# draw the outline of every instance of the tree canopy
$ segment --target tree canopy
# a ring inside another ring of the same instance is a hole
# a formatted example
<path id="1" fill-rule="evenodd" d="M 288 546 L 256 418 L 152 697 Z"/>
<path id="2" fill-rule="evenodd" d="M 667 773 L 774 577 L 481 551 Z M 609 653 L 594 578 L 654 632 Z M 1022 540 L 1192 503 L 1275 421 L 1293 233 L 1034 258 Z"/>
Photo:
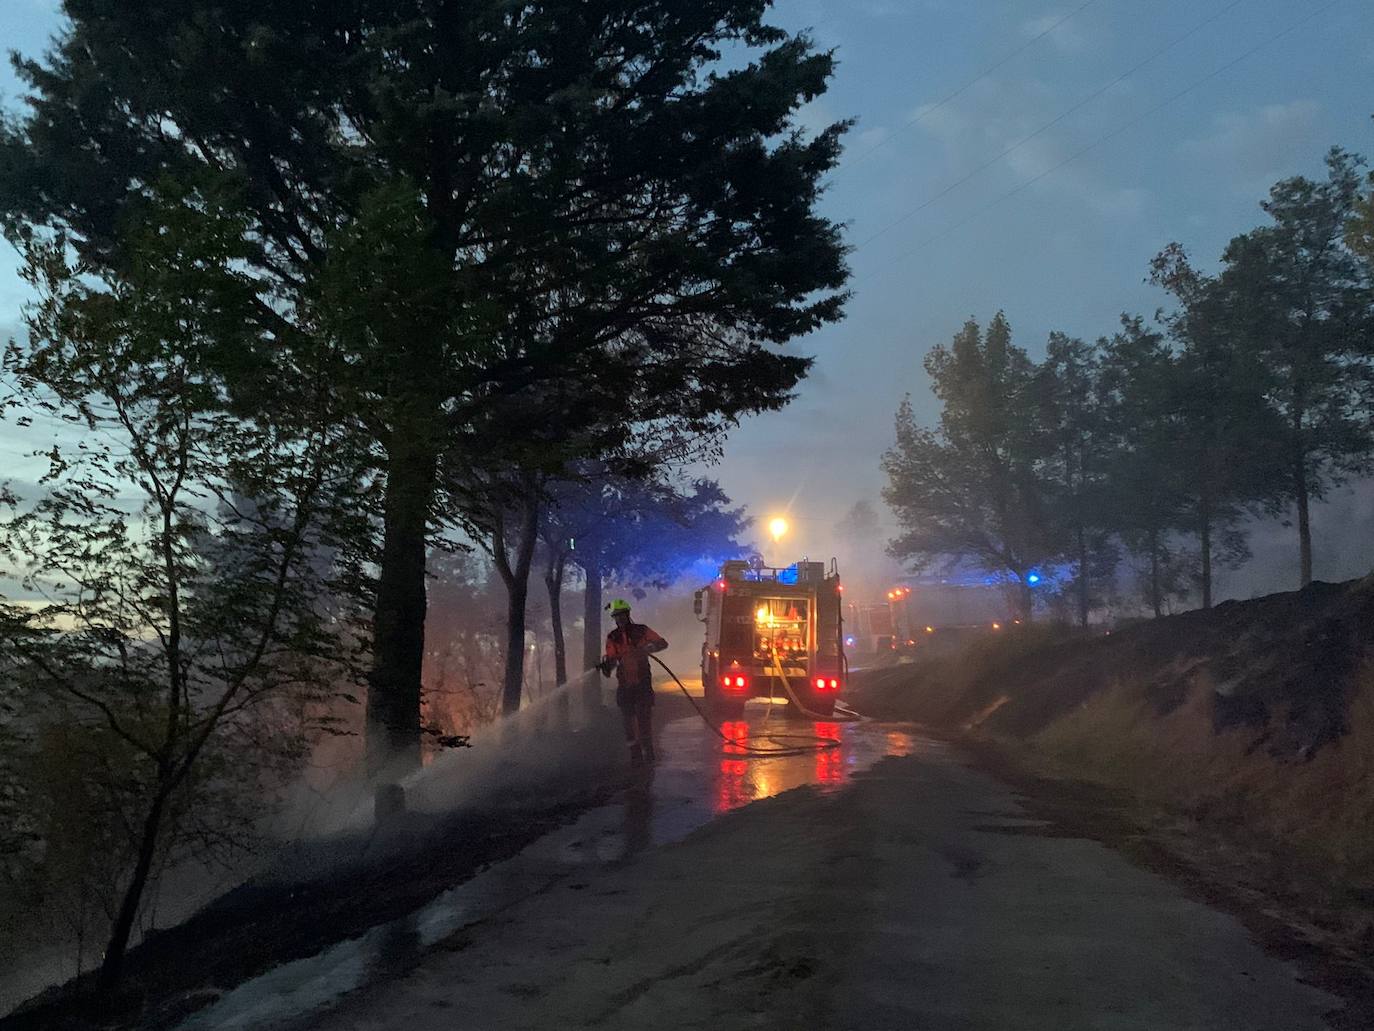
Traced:
<path id="1" fill-rule="evenodd" d="M 842 122 L 808 138 L 793 126 L 796 109 L 823 92 L 834 62 L 805 39 L 767 25 L 760 0 L 557 2 L 535 7 L 439 0 L 224 4 L 163 0 L 134 7 L 103 0 L 71 0 L 68 26 L 45 59 L 17 63 L 30 90 L 28 115 L 0 139 L 0 187 L 8 226 L 59 228 L 87 262 L 119 270 L 131 261 L 130 226 L 157 224 L 154 192 L 173 183 L 185 219 L 222 205 L 243 217 L 233 269 L 191 266 L 201 279 L 244 278 L 253 285 L 241 312 L 259 330 L 252 345 L 224 349 L 221 368 L 243 406 L 280 405 L 323 377 L 370 446 L 384 494 L 369 705 L 376 764 L 415 761 L 423 642 L 425 545 L 435 516 L 440 458 L 459 447 L 475 462 L 514 434 L 482 416 L 499 398 L 544 398 L 540 385 L 596 372 L 603 389 L 589 403 L 614 408 L 617 373 L 672 371 L 681 387 L 658 394 L 662 416 L 695 428 L 781 403 L 809 363 L 768 347 L 839 317 L 846 275 L 838 227 L 814 213 L 822 177 L 837 158 Z"/>

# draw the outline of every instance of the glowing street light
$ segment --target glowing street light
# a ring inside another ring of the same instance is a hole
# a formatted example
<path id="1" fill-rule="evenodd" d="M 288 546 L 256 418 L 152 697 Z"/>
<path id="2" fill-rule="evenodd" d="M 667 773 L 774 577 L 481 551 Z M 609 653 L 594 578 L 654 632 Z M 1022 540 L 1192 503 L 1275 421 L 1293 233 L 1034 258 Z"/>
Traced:
<path id="1" fill-rule="evenodd" d="M 789 525 L 786 519 L 781 517 L 775 517 L 768 524 L 769 531 L 775 543 L 779 542 L 789 529 Z"/>

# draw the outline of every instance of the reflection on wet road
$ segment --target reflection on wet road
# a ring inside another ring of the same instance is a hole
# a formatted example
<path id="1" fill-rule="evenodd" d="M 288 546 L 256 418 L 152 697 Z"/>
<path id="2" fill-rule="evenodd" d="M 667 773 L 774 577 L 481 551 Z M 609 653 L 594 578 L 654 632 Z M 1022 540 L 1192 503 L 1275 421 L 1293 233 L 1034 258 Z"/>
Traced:
<path id="1" fill-rule="evenodd" d="M 624 861 L 644 849 L 678 840 L 717 816 L 764 798 L 810 784 L 831 792 L 882 756 L 913 754 L 929 742 L 891 724 L 784 721 L 774 714 L 765 726 L 761 714 L 724 724 L 725 743 L 694 717 L 674 721 L 662 729 L 659 764 L 643 773 L 617 803 L 591 810 L 571 824 L 546 835 L 509 860 L 496 864 L 402 919 L 375 928 L 356 939 L 339 943 L 312 957 L 285 964 L 234 989 L 181 1025 L 182 1029 L 248 1029 L 309 1025 L 311 1015 L 332 1006 L 343 994 L 400 973 L 414 965 L 428 949 L 471 924 L 567 880 L 591 866 Z M 793 755 L 761 758 L 749 755 L 741 744 L 769 731 L 839 739 L 839 747 Z"/>
<path id="2" fill-rule="evenodd" d="M 841 747 L 809 750 L 797 756 L 763 758 L 749 755 L 744 744 L 749 742 L 769 744 L 766 738 L 749 736 L 765 734 L 768 730 L 746 720 L 724 722 L 720 729 L 728 740 L 719 744 L 720 758 L 714 765 L 713 812 L 719 814 L 739 807 L 752 801 L 808 784 L 831 788 L 842 785 L 847 778 L 847 771 L 857 763 L 866 766 L 878 755 L 891 753 L 871 750 L 867 732 L 858 731 L 859 726 L 823 721 L 777 725 L 776 729 L 790 735 L 809 733 L 820 739 L 840 740 Z M 673 730 L 678 730 L 684 738 L 696 732 L 688 720 L 669 727 L 664 739 L 671 743 Z M 669 768 L 690 774 L 695 767 L 693 755 L 681 760 Z M 906 740 L 911 736 L 901 731 L 895 733 Z M 798 743 L 789 737 L 779 744 Z"/>

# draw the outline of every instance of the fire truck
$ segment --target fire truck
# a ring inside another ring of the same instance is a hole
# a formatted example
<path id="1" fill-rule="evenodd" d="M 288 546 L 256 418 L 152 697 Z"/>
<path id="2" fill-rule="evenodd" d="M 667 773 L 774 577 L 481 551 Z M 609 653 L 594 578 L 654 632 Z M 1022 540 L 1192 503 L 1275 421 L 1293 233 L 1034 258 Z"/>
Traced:
<path id="1" fill-rule="evenodd" d="M 742 560 L 725 561 L 715 581 L 695 592 L 694 610 L 706 628 L 701 667 L 705 696 L 712 713 L 720 719 L 739 719 L 747 699 L 760 696 L 787 699 L 790 691 L 809 713 L 829 716 L 846 679 L 847 666 L 843 643 L 840 578 L 833 558 L 828 568 L 821 562 L 801 561 L 782 569 Z"/>

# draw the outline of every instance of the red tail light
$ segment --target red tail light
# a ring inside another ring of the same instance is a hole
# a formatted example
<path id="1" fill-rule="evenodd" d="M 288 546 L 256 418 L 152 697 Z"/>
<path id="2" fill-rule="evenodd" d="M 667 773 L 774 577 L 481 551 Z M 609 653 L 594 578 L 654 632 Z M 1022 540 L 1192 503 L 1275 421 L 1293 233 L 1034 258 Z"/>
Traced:
<path id="1" fill-rule="evenodd" d="M 741 675 L 728 675 L 721 678 L 721 684 L 723 688 L 736 691 L 742 690 L 747 686 L 747 681 L 745 677 Z"/>
<path id="2" fill-rule="evenodd" d="M 826 686 L 826 682 L 824 678 L 818 677 L 815 681 L 815 687 L 819 690 L 823 690 Z"/>
<path id="3" fill-rule="evenodd" d="M 832 679 L 829 681 L 829 685 L 832 690 L 838 689 L 839 685 L 839 681 L 836 679 Z"/>

